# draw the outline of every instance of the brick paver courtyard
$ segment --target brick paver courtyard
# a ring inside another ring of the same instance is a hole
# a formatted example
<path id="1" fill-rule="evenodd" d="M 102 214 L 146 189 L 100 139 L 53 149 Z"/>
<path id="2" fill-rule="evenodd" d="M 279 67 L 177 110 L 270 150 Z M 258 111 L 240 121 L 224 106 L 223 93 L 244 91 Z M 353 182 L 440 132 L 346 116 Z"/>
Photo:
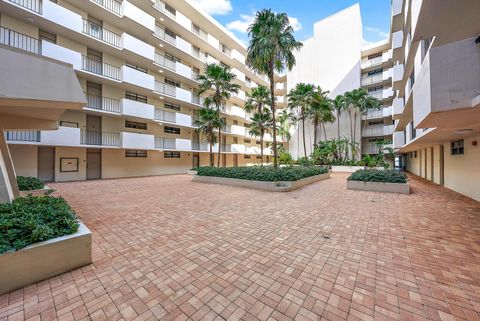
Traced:
<path id="1" fill-rule="evenodd" d="M 192 183 L 187 175 L 50 184 L 67 199 L 94 234 L 94 264 L 50 279 L 0 297 L 0 320 L 259 320 L 480 320 L 480 204 L 448 190 L 415 178 L 411 180 L 413 195 L 400 195 L 345 190 L 345 174 L 336 174 L 333 178 L 290 193 L 273 193 L 226 186 Z"/>

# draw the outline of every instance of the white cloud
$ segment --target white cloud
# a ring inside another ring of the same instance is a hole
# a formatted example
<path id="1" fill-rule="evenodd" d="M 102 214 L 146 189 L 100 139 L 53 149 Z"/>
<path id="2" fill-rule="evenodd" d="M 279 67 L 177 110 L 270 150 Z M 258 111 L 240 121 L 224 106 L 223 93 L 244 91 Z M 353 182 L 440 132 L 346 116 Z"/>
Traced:
<path id="1" fill-rule="evenodd" d="M 235 20 L 231 22 L 226 25 L 227 29 L 237 31 L 241 33 L 247 33 L 248 29 L 248 28 L 254 21 L 254 15 L 242 14 L 239 20 Z M 298 18 L 293 17 L 289 17 L 289 21 L 294 30 L 294 31 L 298 31 L 302 29 L 302 25 L 299 21 Z"/>
<path id="2" fill-rule="evenodd" d="M 230 0 L 191 0 L 192 4 L 196 7 L 202 9 L 209 14 L 214 15 L 224 15 L 229 14 L 232 10 L 232 5 Z"/>
<path id="3" fill-rule="evenodd" d="M 365 30 L 369 32 L 375 33 L 382 37 L 387 38 L 389 37 L 389 34 L 386 32 L 381 31 L 380 29 L 375 27 L 365 26 Z"/>

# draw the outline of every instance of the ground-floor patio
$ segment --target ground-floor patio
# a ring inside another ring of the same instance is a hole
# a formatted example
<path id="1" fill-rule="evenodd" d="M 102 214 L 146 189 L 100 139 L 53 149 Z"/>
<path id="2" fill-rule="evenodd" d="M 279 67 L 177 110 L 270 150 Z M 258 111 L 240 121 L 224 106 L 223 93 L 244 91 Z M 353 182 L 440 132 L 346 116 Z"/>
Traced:
<path id="1" fill-rule="evenodd" d="M 185 175 L 59 183 L 50 186 L 67 199 L 93 233 L 93 264 L 0 297 L 0 320 L 280 320 L 480 320 L 480 203 L 423 180 L 411 177 L 412 195 L 404 195 L 346 190 L 345 174 L 333 174 L 332 178 L 290 193 L 273 193 L 226 186 L 194 183 Z"/>

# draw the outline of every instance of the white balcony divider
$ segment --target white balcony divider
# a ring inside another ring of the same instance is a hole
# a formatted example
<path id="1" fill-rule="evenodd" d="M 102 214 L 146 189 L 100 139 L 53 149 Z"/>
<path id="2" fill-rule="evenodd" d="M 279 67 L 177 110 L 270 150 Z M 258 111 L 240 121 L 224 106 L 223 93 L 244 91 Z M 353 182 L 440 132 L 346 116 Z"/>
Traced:
<path id="1" fill-rule="evenodd" d="M 176 144 L 175 139 L 160 137 L 155 136 L 155 148 L 164 149 L 176 149 Z"/>
<path id="2" fill-rule="evenodd" d="M 116 132 L 106 132 L 89 130 L 81 129 L 80 144 L 84 145 L 105 146 L 116 147 L 120 147 L 121 143 L 121 138 L 120 133 Z"/>
<path id="3" fill-rule="evenodd" d="M 90 93 L 86 93 L 87 102 L 87 106 L 85 107 L 92 109 L 99 110 L 116 113 L 121 113 L 121 104 L 120 100 L 107 97 L 100 96 L 91 94 Z"/>
<path id="4" fill-rule="evenodd" d="M 114 13 L 120 16 L 122 16 L 122 2 L 115 0 L 90 0 L 93 2 Z"/>
<path id="5" fill-rule="evenodd" d="M 176 139 L 175 140 L 175 148 L 178 150 L 188 151 L 192 150 L 192 143 L 190 139 L 186 139 L 178 138 Z"/>
<path id="6" fill-rule="evenodd" d="M 83 19 L 83 27 L 82 32 L 94 38 L 104 42 L 118 48 L 122 48 L 121 41 L 121 36 L 112 31 L 109 30 L 95 23 L 85 19 Z"/>
<path id="7" fill-rule="evenodd" d="M 129 99 L 124 98 L 121 100 L 122 110 L 122 114 L 135 117 L 153 120 L 155 115 L 155 109 L 154 105 L 149 104 Z"/>
<path id="8" fill-rule="evenodd" d="M 57 146 L 80 146 L 81 140 L 81 130 L 80 128 L 60 126 L 57 130 L 51 131 L 43 131 L 41 135 L 41 144 Z"/>
<path id="9" fill-rule="evenodd" d="M 122 132 L 121 134 L 122 148 L 141 149 L 147 149 L 147 150 L 155 148 L 155 136 L 148 134 L 144 134 L 129 132 Z"/>
<path id="10" fill-rule="evenodd" d="M 10 0 L 9 1 L 23 7 L 27 9 L 41 14 L 42 10 L 42 0 Z M 49 1 L 47 0 L 43 0 L 44 1 Z"/>
<path id="11" fill-rule="evenodd" d="M 6 131 L 6 141 L 25 142 L 40 142 L 41 136 L 40 131 L 32 130 L 21 130 L 17 131 Z"/>
<path id="12" fill-rule="evenodd" d="M 40 54 L 41 50 L 40 41 L 37 39 L 7 28 L 0 27 L 0 44 L 6 45 L 12 47 L 33 53 Z"/>
<path id="13" fill-rule="evenodd" d="M 82 65 L 81 69 L 85 71 L 89 72 L 109 78 L 116 80 L 121 80 L 121 68 L 116 66 L 111 65 L 95 59 L 90 58 L 86 56 L 82 56 Z"/>
<path id="14" fill-rule="evenodd" d="M 155 81 L 154 76 L 150 75 L 149 74 L 139 70 L 137 70 L 126 65 L 122 66 L 122 81 L 128 83 L 141 87 L 151 90 L 155 90 Z"/>

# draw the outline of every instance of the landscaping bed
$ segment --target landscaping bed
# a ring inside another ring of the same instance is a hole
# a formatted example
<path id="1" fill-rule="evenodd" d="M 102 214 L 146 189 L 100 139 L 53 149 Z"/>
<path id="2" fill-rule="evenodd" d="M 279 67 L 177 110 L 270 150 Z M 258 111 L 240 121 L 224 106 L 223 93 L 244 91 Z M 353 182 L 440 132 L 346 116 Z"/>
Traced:
<path id="1" fill-rule="evenodd" d="M 353 173 L 347 180 L 347 189 L 361 190 L 368 191 L 386 192 L 408 194 L 410 193 L 410 188 L 407 182 L 407 178 L 404 173 L 392 170 L 362 169 Z"/>
<path id="2" fill-rule="evenodd" d="M 294 190 L 312 183 L 326 179 L 330 177 L 328 170 L 324 167 L 286 167 L 275 169 L 269 166 L 254 166 L 250 167 L 235 167 L 227 168 L 199 167 L 196 174 L 193 178 L 194 182 L 221 184 L 246 187 L 255 189 L 284 192 Z"/>
<path id="3" fill-rule="evenodd" d="M 51 189 L 48 188 L 42 181 L 35 177 L 34 177 L 17 176 L 17 182 L 20 192 L 21 196 L 33 195 L 34 196 L 40 196 L 48 194 Z"/>
<path id="4" fill-rule="evenodd" d="M 41 196 L 29 196 L 16 198 L 12 203 L 0 203 L 0 274 L 5 282 L 0 282 L 0 294 L 34 283 L 84 265 L 91 263 L 91 235 L 89 230 L 79 221 L 74 212 L 65 200 L 61 197 Z"/>

